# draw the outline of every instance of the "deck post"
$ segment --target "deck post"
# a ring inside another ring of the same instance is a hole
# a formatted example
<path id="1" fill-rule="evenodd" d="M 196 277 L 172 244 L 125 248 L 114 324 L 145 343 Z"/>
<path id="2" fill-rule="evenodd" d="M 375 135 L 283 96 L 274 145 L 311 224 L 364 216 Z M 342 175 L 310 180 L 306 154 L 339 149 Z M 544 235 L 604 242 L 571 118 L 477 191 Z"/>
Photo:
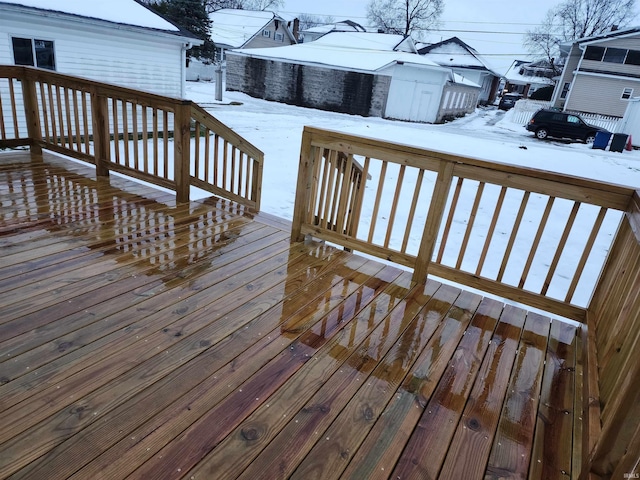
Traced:
<path id="1" fill-rule="evenodd" d="M 416 259 L 412 281 L 416 283 L 421 283 L 425 282 L 430 262 L 432 257 L 440 226 L 444 213 L 453 177 L 453 170 L 454 164 L 449 161 L 442 161 L 440 166 L 431 201 L 417 257 Z"/>
<path id="2" fill-rule="evenodd" d="M 291 242 L 299 242 L 305 240 L 301 232 L 303 221 L 307 214 L 310 192 L 312 187 L 311 182 L 312 182 L 311 173 L 313 170 L 313 163 L 314 157 L 311 142 L 311 134 L 306 127 L 303 131 L 300 154 L 300 158 L 295 197 L 291 237 Z"/>
<path id="3" fill-rule="evenodd" d="M 30 140 L 30 147 L 32 154 L 38 155 L 42 155 L 42 136 L 37 95 L 35 85 L 35 81 L 30 77 L 27 71 L 21 79 L 25 114 L 27 126 L 28 136 Z"/>
<path id="4" fill-rule="evenodd" d="M 176 202 L 183 203 L 189 202 L 190 190 L 190 133 L 191 105 L 191 101 L 185 101 L 180 104 L 176 104 L 174 116 L 174 179 L 176 187 Z"/>
<path id="5" fill-rule="evenodd" d="M 96 176 L 109 176 L 109 170 L 108 165 L 110 157 L 110 147 L 109 116 L 107 97 L 100 95 L 95 87 L 92 87 L 90 92 L 91 98 L 92 120 L 94 147 L 94 152 L 96 171 Z"/>

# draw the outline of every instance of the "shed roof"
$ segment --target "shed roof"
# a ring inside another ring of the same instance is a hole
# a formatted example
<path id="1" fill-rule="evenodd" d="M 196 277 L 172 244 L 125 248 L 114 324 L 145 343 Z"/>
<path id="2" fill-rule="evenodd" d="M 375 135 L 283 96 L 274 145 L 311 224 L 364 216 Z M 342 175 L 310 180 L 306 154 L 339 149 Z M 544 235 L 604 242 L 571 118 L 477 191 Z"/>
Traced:
<path id="1" fill-rule="evenodd" d="M 339 37 L 346 35 L 357 37 L 365 37 L 370 34 L 346 32 L 333 32 L 315 41 L 301 44 L 263 49 L 259 48 L 235 50 L 228 53 L 232 54 L 295 63 L 323 65 L 329 67 L 337 67 L 343 69 L 365 72 L 378 72 L 390 66 L 407 64 L 418 67 L 448 73 L 452 82 L 478 87 L 475 83 L 453 73 L 450 69 L 440 66 L 421 55 L 399 51 L 394 51 L 390 46 L 392 42 L 386 42 L 382 41 L 376 44 L 381 48 L 375 49 L 376 42 L 371 43 L 362 38 L 362 43 L 343 43 Z M 398 37 L 403 40 L 402 35 L 389 35 L 389 37 Z M 370 37 L 373 39 L 381 37 Z"/>
<path id="2" fill-rule="evenodd" d="M 491 66 L 488 61 L 481 56 L 476 50 L 461 40 L 457 37 L 453 37 L 446 40 L 420 48 L 418 52 L 442 66 L 465 68 L 477 70 L 486 70 L 497 76 L 499 76 Z"/>

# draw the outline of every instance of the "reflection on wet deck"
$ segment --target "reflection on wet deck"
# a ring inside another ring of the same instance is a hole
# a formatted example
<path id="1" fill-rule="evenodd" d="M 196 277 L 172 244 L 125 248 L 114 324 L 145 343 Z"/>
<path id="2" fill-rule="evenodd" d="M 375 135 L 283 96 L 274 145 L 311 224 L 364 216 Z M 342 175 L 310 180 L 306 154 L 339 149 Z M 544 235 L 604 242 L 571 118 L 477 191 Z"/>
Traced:
<path id="1" fill-rule="evenodd" d="M 319 243 L 290 244 L 288 229 L 265 215 L 254 216 L 236 204 L 216 199 L 176 206 L 172 195 L 115 177 L 97 180 L 89 168 L 49 155 L 32 163 L 28 153 L 0 154 L 0 410 L 0 477 L 35 479 L 76 478 L 298 479 L 368 478 L 568 478 L 577 467 L 571 440 L 581 427 L 580 414 L 574 412 L 581 379 L 575 327 L 430 280 L 426 285 L 412 285 L 411 274 Z"/>

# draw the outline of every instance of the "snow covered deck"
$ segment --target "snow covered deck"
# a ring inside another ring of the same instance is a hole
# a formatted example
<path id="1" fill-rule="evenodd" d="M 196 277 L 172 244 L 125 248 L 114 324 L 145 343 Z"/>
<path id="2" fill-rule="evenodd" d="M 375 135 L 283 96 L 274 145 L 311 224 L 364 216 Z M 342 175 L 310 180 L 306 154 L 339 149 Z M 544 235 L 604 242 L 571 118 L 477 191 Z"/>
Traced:
<path id="1" fill-rule="evenodd" d="M 39 479 L 74 478 L 299 479 L 364 478 L 576 478 L 581 464 L 579 437 L 582 427 L 582 345 L 581 328 L 433 281 L 412 284 L 410 273 L 316 242 L 290 243 L 291 225 L 218 198 L 176 205 L 175 196 L 115 176 L 96 178 L 95 170 L 45 153 L 43 161 L 26 153 L 0 153 L 1 216 L 0 221 L 0 411 L 0 477 Z"/>

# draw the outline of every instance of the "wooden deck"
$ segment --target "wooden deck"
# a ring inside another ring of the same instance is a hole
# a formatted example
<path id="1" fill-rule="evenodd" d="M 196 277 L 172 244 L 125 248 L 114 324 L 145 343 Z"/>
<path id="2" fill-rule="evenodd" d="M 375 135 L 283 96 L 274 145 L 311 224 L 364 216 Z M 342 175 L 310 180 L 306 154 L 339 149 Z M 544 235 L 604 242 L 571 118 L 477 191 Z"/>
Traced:
<path id="1" fill-rule="evenodd" d="M 172 195 L 113 176 L 96 180 L 93 169 L 47 154 L 43 163 L 27 153 L 0 153 L 0 478 L 51 479 L 129 478 L 244 479 L 384 479 L 577 478 L 580 447 L 571 440 L 579 437 L 582 371 L 578 328 L 434 281 L 413 285 L 410 273 L 315 242 L 290 244 L 288 225 L 263 215 L 254 216 L 236 204 L 216 198 L 177 206 Z"/>

